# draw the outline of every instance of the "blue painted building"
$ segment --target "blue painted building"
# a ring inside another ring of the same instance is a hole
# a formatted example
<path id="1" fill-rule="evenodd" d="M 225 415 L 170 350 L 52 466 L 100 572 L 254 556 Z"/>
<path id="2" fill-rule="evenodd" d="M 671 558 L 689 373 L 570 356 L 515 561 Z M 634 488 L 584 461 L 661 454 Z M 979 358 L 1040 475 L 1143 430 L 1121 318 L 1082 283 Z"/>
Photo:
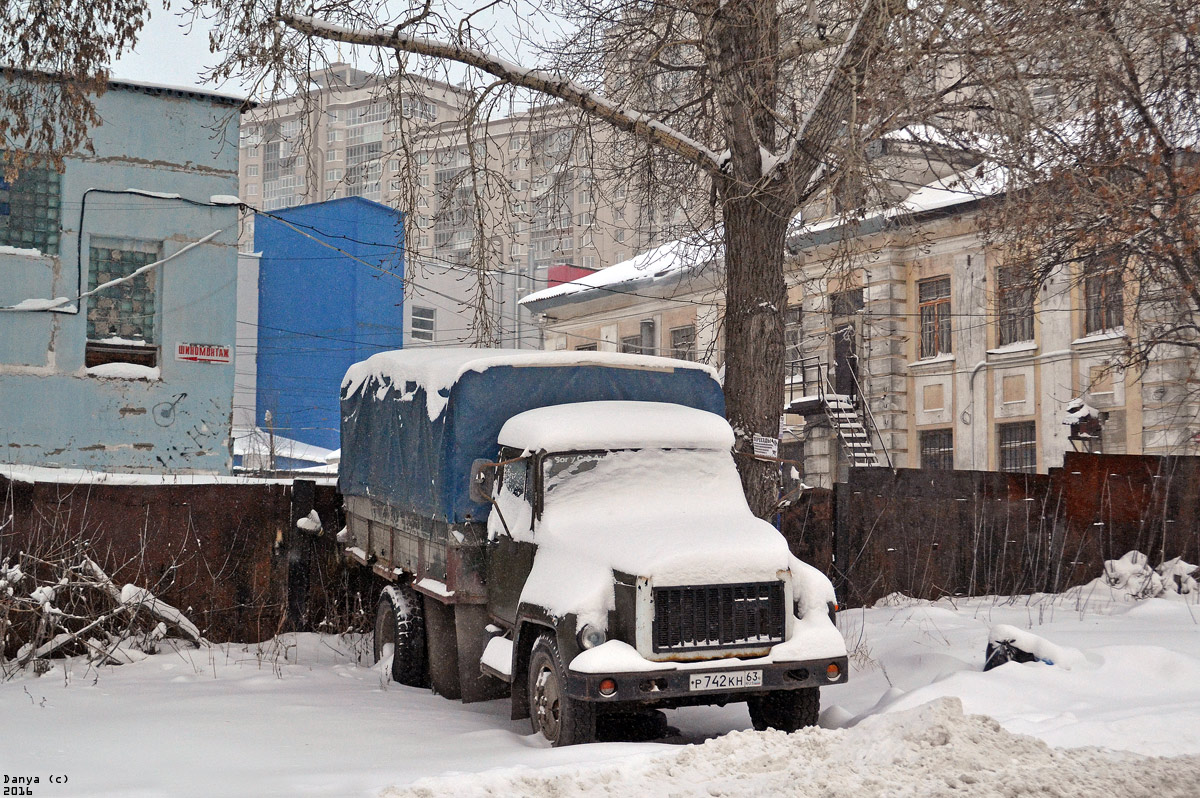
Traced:
<path id="1" fill-rule="evenodd" d="M 403 347 L 403 215 L 390 207 L 358 197 L 348 197 L 255 216 L 255 249 L 260 253 L 256 385 L 256 425 L 285 438 L 328 449 L 340 448 L 339 388 L 347 367 L 379 351 Z"/>
<path id="2" fill-rule="evenodd" d="M 103 123 L 91 132 L 94 151 L 67 158 L 61 175 L 50 168 L 26 168 L 11 182 L 0 183 L 0 447 L 0 462 L 134 472 L 228 473 L 231 465 L 231 425 L 238 219 L 237 190 L 239 99 L 197 91 L 114 82 L 96 104 Z"/>

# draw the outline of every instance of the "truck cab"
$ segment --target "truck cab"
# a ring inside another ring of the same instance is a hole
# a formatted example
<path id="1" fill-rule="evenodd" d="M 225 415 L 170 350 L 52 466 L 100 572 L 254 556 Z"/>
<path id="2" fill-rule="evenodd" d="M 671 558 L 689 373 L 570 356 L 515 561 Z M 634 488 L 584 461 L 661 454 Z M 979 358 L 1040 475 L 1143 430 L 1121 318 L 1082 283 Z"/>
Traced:
<path id="1" fill-rule="evenodd" d="M 396 680 L 468 702 L 509 696 L 514 718 L 530 718 L 533 729 L 557 746 L 590 741 L 602 716 L 660 708 L 745 701 L 755 728 L 793 729 L 817 722 L 820 687 L 846 681 L 846 647 L 833 622 L 834 592 L 826 576 L 792 556 L 780 532 L 749 512 L 731 450 L 734 442 L 716 373 L 702 364 L 618 353 L 438 349 L 380 353 L 350 369 L 342 385 L 342 457 L 338 480 L 346 507 L 345 557 L 360 569 L 376 598 L 375 654 Z"/>
<path id="2" fill-rule="evenodd" d="M 846 680 L 845 644 L 830 619 L 833 592 L 824 576 L 792 557 L 778 531 L 749 512 L 731 454 L 733 433 L 724 419 L 710 412 L 665 403 L 597 401 L 534 409 L 512 418 L 501 430 L 494 478 L 482 477 L 495 507 L 489 518 L 489 611 L 500 630 L 483 655 L 484 669 L 512 684 L 514 703 L 530 713 L 535 730 L 562 745 L 590 738 L 598 713 L 747 700 L 755 726 L 793 729 L 816 723 L 819 687 Z"/>

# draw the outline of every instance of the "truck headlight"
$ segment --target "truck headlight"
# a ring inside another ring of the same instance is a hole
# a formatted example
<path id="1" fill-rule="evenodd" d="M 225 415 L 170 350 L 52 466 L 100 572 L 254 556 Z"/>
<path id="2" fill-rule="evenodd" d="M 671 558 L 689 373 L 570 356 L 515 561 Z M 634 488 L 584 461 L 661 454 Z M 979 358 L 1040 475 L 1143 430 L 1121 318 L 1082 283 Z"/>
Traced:
<path id="1" fill-rule="evenodd" d="M 577 637 L 580 647 L 585 650 L 594 648 L 602 644 L 606 641 L 606 634 L 604 630 L 591 624 L 585 624 L 579 631 Z"/>

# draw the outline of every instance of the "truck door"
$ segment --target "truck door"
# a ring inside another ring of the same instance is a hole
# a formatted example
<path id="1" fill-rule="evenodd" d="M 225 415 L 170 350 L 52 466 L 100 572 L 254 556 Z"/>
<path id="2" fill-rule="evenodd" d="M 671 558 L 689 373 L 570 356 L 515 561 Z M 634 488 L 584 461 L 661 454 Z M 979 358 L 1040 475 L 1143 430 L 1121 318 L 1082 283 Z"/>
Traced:
<path id="1" fill-rule="evenodd" d="M 487 579 L 488 611 L 491 616 L 510 625 L 514 624 L 521 593 L 532 567 L 536 545 L 528 540 L 516 540 L 509 534 L 502 532 L 489 544 L 486 571 Z M 526 459 L 506 464 L 497 482 L 496 499 L 503 506 L 511 507 L 522 501 L 527 509 L 524 513 L 505 513 L 505 521 L 511 525 L 520 525 L 521 529 L 509 527 L 509 532 L 521 535 L 528 532 L 528 525 L 532 516 L 532 486 L 531 460 Z M 520 454 L 502 452 L 503 459 Z"/>

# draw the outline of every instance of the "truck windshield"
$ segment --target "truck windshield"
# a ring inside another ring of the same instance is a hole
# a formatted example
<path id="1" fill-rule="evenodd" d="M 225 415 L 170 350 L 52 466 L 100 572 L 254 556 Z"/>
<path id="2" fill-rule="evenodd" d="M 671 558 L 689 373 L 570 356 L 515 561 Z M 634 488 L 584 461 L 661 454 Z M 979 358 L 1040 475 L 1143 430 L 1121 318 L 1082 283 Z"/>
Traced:
<path id="1" fill-rule="evenodd" d="M 568 452 L 548 454 L 542 458 L 542 510 L 560 508 L 568 512 L 579 511 L 581 504 L 599 501 L 611 512 L 630 510 L 635 506 L 643 513 L 649 509 L 679 513 L 682 506 L 694 510 L 703 507 L 713 510 L 744 500 L 740 481 L 729 453 L 725 451 L 650 448 Z"/>
<path id="2" fill-rule="evenodd" d="M 547 496 L 577 475 L 592 471 L 603 458 L 611 456 L 616 453 L 610 452 L 577 452 L 571 453 L 548 455 L 543 460 L 544 492 Z"/>

